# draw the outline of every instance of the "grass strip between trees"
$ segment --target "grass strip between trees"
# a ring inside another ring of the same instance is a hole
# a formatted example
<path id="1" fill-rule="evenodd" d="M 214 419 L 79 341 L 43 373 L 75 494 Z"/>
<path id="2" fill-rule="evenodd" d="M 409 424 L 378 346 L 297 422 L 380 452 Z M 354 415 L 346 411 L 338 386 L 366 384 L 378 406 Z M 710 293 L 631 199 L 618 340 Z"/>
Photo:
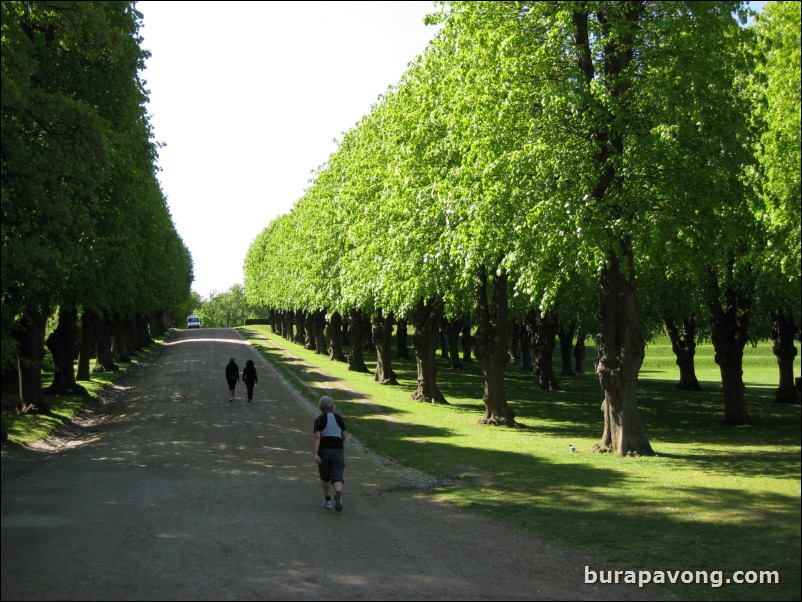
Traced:
<path id="1" fill-rule="evenodd" d="M 458 372 L 438 358 L 438 383 L 450 405 L 422 404 L 409 399 L 418 379 L 414 360 L 393 359 L 400 386 L 384 386 L 374 382 L 372 373 L 349 372 L 347 366 L 274 335 L 267 325 L 241 328 L 254 346 L 313 401 L 325 393 L 333 396 L 354 435 L 376 452 L 438 478 L 459 480 L 460 486 L 426 489 L 433 496 L 607 562 L 591 569 L 686 571 L 723 571 L 725 579 L 737 571 L 778 571 L 779 585 L 670 585 L 672 592 L 688 599 L 756 600 L 799 600 L 800 587 L 800 407 L 774 404 L 773 393 L 777 380 L 777 366 L 768 343 L 747 350 L 744 379 L 747 386 L 748 409 L 756 424 L 748 427 L 722 426 L 723 400 L 711 346 L 699 345 L 696 372 L 705 391 L 690 393 L 675 390 L 678 373 L 668 341 L 658 341 L 648 347 L 639 389 L 640 406 L 656 456 L 629 458 L 588 452 L 602 435 L 601 392 L 594 372 L 560 378 L 561 391 L 535 391 L 532 375 L 511 364 L 507 376 L 507 394 L 523 429 L 481 426 L 483 382 L 477 361 L 466 362 Z M 366 351 L 368 367 L 375 366 L 373 354 Z M 556 371 L 561 368 L 555 351 Z"/>

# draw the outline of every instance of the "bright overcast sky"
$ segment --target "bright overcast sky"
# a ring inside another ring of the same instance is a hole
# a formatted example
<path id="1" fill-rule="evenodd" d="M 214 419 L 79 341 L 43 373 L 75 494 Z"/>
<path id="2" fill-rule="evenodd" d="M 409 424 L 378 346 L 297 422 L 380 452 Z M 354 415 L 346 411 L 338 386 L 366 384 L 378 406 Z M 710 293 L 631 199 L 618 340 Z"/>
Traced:
<path id="1" fill-rule="evenodd" d="M 143 15 L 143 48 L 152 53 L 143 76 L 151 95 L 148 108 L 157 141 L 166 144 L 160 151 L 160 180 L 177 230 L 193 256 L 195 279 L 193 289 L 207 299 L 212 291 L 222 293 L 243 280 L 243 260 L 252 241 L 275 217 L 288 212 L 308 186 L 313 170 L 327 161 L 343 134 L 360 120 L 388 87 L 398 83 L 409 62 L 421 54 L 437 29 L 423 24 L 424 17 L 436 9 L 431 1 L 369 2 L 201 2 L 139 1 L 136 6 Z"/>

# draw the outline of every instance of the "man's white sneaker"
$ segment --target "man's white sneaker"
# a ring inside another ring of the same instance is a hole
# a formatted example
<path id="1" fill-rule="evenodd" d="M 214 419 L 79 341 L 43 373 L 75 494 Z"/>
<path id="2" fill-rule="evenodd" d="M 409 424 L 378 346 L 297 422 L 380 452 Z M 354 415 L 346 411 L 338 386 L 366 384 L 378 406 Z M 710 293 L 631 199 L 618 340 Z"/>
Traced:
<path id="1" fill-rule="evenodd" d="M 332 504 L 331 500 L 326 500 L 323 505 L 323 508 L 326 509 L 332 509 Z"/>

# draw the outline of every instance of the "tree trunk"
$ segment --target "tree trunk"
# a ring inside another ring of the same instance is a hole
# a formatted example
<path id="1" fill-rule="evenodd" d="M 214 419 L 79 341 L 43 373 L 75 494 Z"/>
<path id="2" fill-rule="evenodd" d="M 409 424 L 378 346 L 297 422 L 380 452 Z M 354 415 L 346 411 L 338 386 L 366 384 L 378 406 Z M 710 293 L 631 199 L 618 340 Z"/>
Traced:
<path id="1" fill-rule="evenodd" d="M 695 374 L 695 321 L 693 317 L 684 318 L 681 332 L 673 318 L 667 317 L 664 321 L 676 358 L 676 363 L 679 369 L 680 379 L 676 386 L 677 390 L 692 391 L 701 391 L 702 389 Z"/>
<path id="2" fill-rule="evenodd" d="M 553 369 L 553 355 L 558 328 L 558 322 L 553 312 L 542 315 L 539 310 L 531 310 L 527 315 L 527 323 L 531 344 L 534 351 L 535 359 L 533 372 L 535 376 L 535 387 L 541 390 L 559 390 L 559 384 Z"/>
<path id="3" fill-rule="evenodd" d="M 525 316 L 521 325 L 521 371 L 526 372 L 532 372 L 534 368 L 533 362 L 532 345 L 531 341 L 533 336 L 532 328 Z"/>
<path id="4" fill-rule="evenodd" d="M 114 332 L 112 342 L 112 348 L 113 356 L 117 362 L 130 362 L 133 351 L 132 347 L 133 335 L 133 323 L 129 320 L 118 320 L 115 324 Z"/>
<path id="5" fill-rule="evenodd" d="M 395 373 L 392 369 L 392 333 L 394 320 L 392 312 L 385 317 L 379 309 L 373 323 L 373 339 L 376 349 L 376 355 L 377 359 L 374 377 L 375 381 L 385 385 L 398 385 Z"/>
<path id="6" fill-rule="evenodd" d="M 334 312 L 331 317 L 330 321 L 325 330 L 330 342 L 330 351 L 329 356 L 332 361 L 346 362 L 347 360 L 342 349 L 342 320 L 341 316 L 338 312 Z"/>
<path id="7" fill-rule="evenodd" d="M 147 319 L 141 314 L 137 314 L 135 318 L 136 330 L 136 345 L 138 349 L 143 349 L 149 345 L 152 341 L 148 327 Z"/>
<path id="8" fill-rule="evenodd" d="M 725 414 L 724 423 L 730 425 L 738 425 L 753 424 L 746 408 L 745 391 L 743 380 L 743 351 L 748 339 L 751 300 L 738 288 L 729 286 L 722 295 L 716 275 L 711 273 L 708 303 L 711 310 L 712 337 L 715 353 L 715 362 L 720 366 L 724 397 Z"/>
<path id="9" fill-rule="evenodd" d="M 96 315 L 92 312 L 88 311 L 84 311 L 81 320 L 81 336 L 79 354 L 78 367 L 76 381 L 91 381 L 90 361 L 94 356 L 95 341 L 94 330 L 97 319 Z"/>
<path id="10" fill-rule="evenodd" d="M 446 319 L 444 322 L 444 327 L 449 349 L 449 363 L 451 368 L 457 370 L 461 370 L 462 366 L 460 361 L 459 350 L 459 336 L 464 320 L 463 318 L 457 318 L 455 319 Z"/>
<path id="11" fill-rule="evenodd" d="M 482 268 L 479 275 L 480 283 L 477 289 L 477 312 L 478 324 L 476 339 L 475 355 L 479 360 L 484 379 L 484 388 L 483 401 L 485 405 L 485 413 L 478 423 L 512 427 L 517 426 L 514 412 L 508 403 L 506 397 L 504 373 L 510 358 L 508 348 L 511 328 L 508 316 L 508 277 L 506 273 L 497 276 L 495 270 L 489 277 L 487 269 Z"/>
<path id="12" fill-rule="evenodd" d="M 408 359 L 410 358 L 408 346 L 408 339 L 407 328 L 408 324 L 406 320 L 399 319 L 397 323 L 396 333 L 397 355 L 398 358 Z"/>
<path id="13" fill-rule="evenodd" d="M 348 327 L 348 336 L 350 344 L 350 353 L 348 357 L 349 371 L 362 372 L 369 372 L 364 360 L 363 347 L 363 341 L 365 334 L 364 323 L 364 319 L 359 311 L 352 309 L 349 312 Z"/>
<path id="14" fill-rule="evenodd" d="M 575 330 L 575 326 L 572 322 L 568 327 L 560 323 L 559 327 L 558 336 L 560 342 L 561 362 L 561 376 L 574 376 L 575 373 L 572 367 L 573 345 L 573 338 Z"/>
<path id="15" fill-rule="evenodd" d="M 112 350 L 112 338 L 113 326 L 109 318 L 104 315 L 96 320 L 94 326 L 95 356 L 96 360 L 93 368 L 93 372 L 110 372 L 118 371 L 119 367 L 114 362 Z"/>
<path id="16" fill-rule="evenodd" d="M 306 343 L 305 324 L 305 312 L 301 310 L 296 310 L 294 313 L 294 317 L 295 335 L 294 342 L 304 347 Z"/>
<path id="17" fill-rule="evenodd" d="M 413 400 L 435 403 L 448 403 L 438 387 L 436 380 L 436 356 L 439 340 L 440 325 L 442 318 L 442 301 L 435 299 L 431 299 L 427 302 L 420 301 L 415 310 L 414 323 L 413 346 L 415 350 L 417 367 L 418 381 L 417 389 L 412 396 Z"/>
<path id="18" fill-rule="evenodd" d="M 310 314 L 311 316 L 311 335 L 314 341 L 314 347 L 316 354 L 325 355 L 328 353 L 325 340 L 326 339 L 325 332 L 326 325 L 325 312 L 322 310 L 316 310 Z"/>
<path id="19" fill-rule="evenodd" d="M 795 387 L 793 370 L 794 359 L 797 354 L 797 350 L 794 344 L 794 339 L 798 331 L 792 317 L 783 311 L 774 311 L 771 316 L 773 323 L 771 336 L 773 343 L 773 352 L 776 356 L 779 369 L 779 385 L 775 392 L 775 402 L 800 404 L 800 393 Z"/>
<path id="20" fill-rule="evenodd" d="M 579 330 L 573 352 L 575 363 L 575 372 L 580 374 L 585 372 L 584 366 L 585 354 L 585 339 L 587 335 L 581 330 Z"/>
<path id="21" fill-rule="evenodd" d="M 513 320 L 512 323 L 511 347 L 512 357 L 512 364 L 515 366 L 522 366 L 522 347 L 529 345 L 522 340 L 527 336 L 525 333 L 525 327 L 517 320 Z"/>
<path id="22" fill-rule="evenodd" d="M 462 341 L 463 353 L 462 362 L 468 362 L 472 361 L 471 352 L 471 333 L 470 324 L 467 322 L 462 331 Z"/>
<path id="23" fill-rule="evenodd" d="M 51 409 L 44 399 L 42 384 L 42 363 L 44 352 L 46 326 L 49 312 L 44 308 L 29 308 L 15 325 L 13 332 L 14 338 L 18 344 L 17 359 L 17 364 L 19 388 L 19 397 L 17 407 L 18 412 L 27 412 L 33 407 L 38 412 L 45 414 L 51 414 Z"/>
<path id="24" fill-rule="evenodd" d="M 46 393 L 55 394 L 88 395 L 88 391 L 76 382 L 74 362 L 76 355 L 76 347 L 78 339 L 77 324 L 77 311 L 74 304 L 62 305 L 59 311 L 58 326 L 47 338 L 46 344 L 53 358 L 55 366 L 53 380 L 50 386 L 46 389 Z"/>
<path id="25" fill-rule="evenodd" d="M 601 278 L 602 295 L 601 306 L 602 330 L 597 339 L 599 354 L 597 373 L 605 397 L 601 405 L 604 418 L 604 430 L 601 442 L 594 447 L 594 451 L 614 452 L 621 456 L 628 455 L 652 455 L 653 451 L 646 435 L 646 424 L 639 411 L 637 396 L 638 374 L 644 358 L 645 343 L 640 331 L 640 310 L 637 299 L 631 250 L 627 241 L 623 245 L 623 252 L 629 278 L 623 273 L 617 253 L 611 253 L 608 265 L 604 268 Z"/>

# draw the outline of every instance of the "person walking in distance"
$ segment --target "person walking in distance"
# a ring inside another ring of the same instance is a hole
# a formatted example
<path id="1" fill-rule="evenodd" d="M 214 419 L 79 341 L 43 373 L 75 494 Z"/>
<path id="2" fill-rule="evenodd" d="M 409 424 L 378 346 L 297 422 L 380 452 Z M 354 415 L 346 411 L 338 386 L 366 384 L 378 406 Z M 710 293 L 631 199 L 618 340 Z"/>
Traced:
<path id="1" fill-rule="evenodd" d="M 258 379 L 253 360 L 248 359 L 246 363 L 246 366 L 242 374 L 242 379 L 246 385 L 248 402 L 252 402 L 253 398 L 254 386 L 258 381 Z"/>
<path id="2" fill-rule="evenodd" d="M 319 402 L 319 408 L 322 413 L 314 420 L 314 458 L 317 463 L 325 500 L 323 505 L 325 509 L 332 509 L 332 500 L 331 493 L 333 487 L 334 493 L 334 508 L 337 512 L 341 512 L 343 507 L 342 491 L 344 479 L 345 460 L 344 455 L 344 444 L 348 437 L 343 418 L 338 414 L 334 412 L 335 406 L 332 398 L 328 396 L 322 396 Z"/>
<path id="3" fill-rule="evenodd" d="M 239 369 L 233 357 L 231 357 L 225 371 L 229 392 L 229 400 L 230 402 L 234 400 L 236 384 L 239 380 Z"/>

